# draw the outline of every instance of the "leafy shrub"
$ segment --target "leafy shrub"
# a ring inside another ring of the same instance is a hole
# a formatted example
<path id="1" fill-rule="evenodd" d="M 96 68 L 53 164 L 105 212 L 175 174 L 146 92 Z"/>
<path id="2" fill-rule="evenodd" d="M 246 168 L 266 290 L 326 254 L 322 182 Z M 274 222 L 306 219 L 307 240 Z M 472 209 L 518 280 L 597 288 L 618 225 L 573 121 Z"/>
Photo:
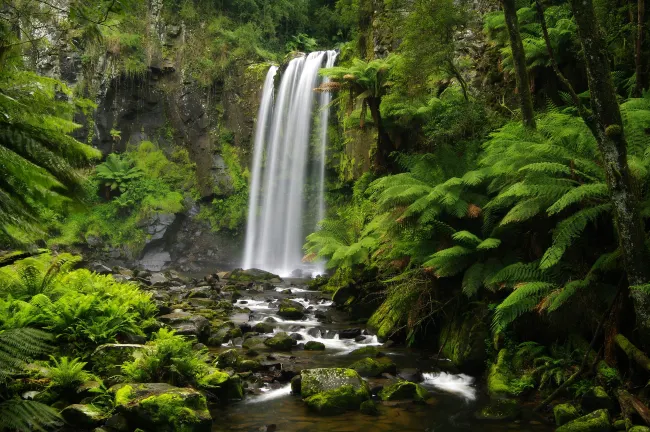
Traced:
<path id="1" fill-rule="evenodd" d="M 44 376 L 51 380 L 49 388 L 61 395 L 68 394 L 77 390 L 80 385 L 87 381 L 91 376 L 83 370 L 86 363 L 77 358 L 71 359 L 65 356 L 57 359 L 56 357 L 50 355 L 50 361 L 45 367 Z"/>

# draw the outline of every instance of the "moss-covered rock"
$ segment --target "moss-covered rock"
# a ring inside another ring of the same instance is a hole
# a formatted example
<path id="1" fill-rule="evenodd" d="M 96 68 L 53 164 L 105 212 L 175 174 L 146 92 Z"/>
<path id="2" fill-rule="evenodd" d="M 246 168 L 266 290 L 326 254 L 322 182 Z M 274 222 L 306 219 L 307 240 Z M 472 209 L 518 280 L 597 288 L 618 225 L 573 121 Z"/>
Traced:
<path id="1" fill-rule="evenodd" d="M 555 432 L 608 432 L 612 430 L 610 422 L 610 417 L 608 411 L 605 409 L 600 409 L 589 414 L 571 421 L 557 428 Z"/>
<path id="2" fill-rule="evenodd" d="M 555 420 L 557 426 L 561 426 L 579 417 L 579 413 L 575 406 L 568 403 L 555 405 L 553 409 Z"/>
<path id="3" fill-rule="evenodd" d="M 305 314 L 304 308 L 301 304 L 294 301 L 287 299 L 285 299 L 280 302 L 279 308 L 278 315 L 284 318 L 293 319 L 300 319 L 304 318 Z"/>
<path id="4" fill-rule="evenodd" d="M 325 346 L 323 343 L 315 341 L 309 341 L 305 343 L 304 348 L 305 350 L 312 351 L 321 351 L 325 350 Z"/>
<path id="5" fill-rule="evenodd" d="M 208 342 L 211 335 L 211 328 L 209 320 L 201 315 L 197 315 L 184 312 L 177 312 L 157 317 L 160 321 L 175 330 L 177 334 L 187 336 L 195 336 L 200 342 Z"/>
<path id="6" fill-rule="evenodd" d="M 581 402 L 582 409 L 586 412 L 589 412 L 601 409 L 605 409 L 610 410 L 614 409 L 616 405 L 610 396 L 609 396 L 604 388 L 600 386 L 595 386 L 583 395 Z"/>
<path id="7" fill-rule="evenodd" d="M 286 332 L 281 332 L 270 338 L 264 341 L 264 344 L 268 347 L 275 350 L 282 350 L 286 351 L 290 350 L 297 342 L 289 336 Z"/>
<path id="8" fill-rule="evenodd" d="M 369 345 L 369 346 L 362 347 L 354 350 L 351 353 L 351 355 L 364 355 L 374 357 L 376 357 L 380 352 L 379 348 L 377 346 L 373 346 Z"/>
<path id="9" fill-rule="evenodd" d="M 356 392 L 364 393 L 366 399 L 370 398 L 370 392 L 367 384 L 360 376 L 357 372 L 351 369 L 339 368 L 318 368 L 316 369 L 306 369 L 301 371 L 301 395 L 305 398 L 321 393 L 337 389 L 345 385 L 351 385 Z"/>
<path id="10" fill-rule="evenodd" d="M 245 339 L 242 344 L 242 347 L 246 349 L 253 349 L 258 350 L 263 349 L 266 347 L 264 343 L 265 339 L 257 336 L 250 336 Z"/>
<path id="11" fill-rule="evenodd" d="M 374 401 L 370 400 L 365 400 L 367 401 L 362 402 L 360 406 L 360 410 L 363 414 L 370 415 L 378 415 L 379 413 L 379 409 L 377 405 Z"/>
<path id="12" fill-rule="evenodd" d="M 244 270 L 242 269 L 236 269 L 225 275 L 225 278 L 231 281 L 245 282 L 266 281 L 277 283 L 282 281 L 279 276 L 269 272 L 262 270 L 253 268 Z"/>
<path id="13" fill-rule="evenodd" d="M 271 323 L 261 322 L 256 324 L 253 328 L 253 331 L 260 333 L 272 333 L 274 329 L 274 327 Z"/>
<path id="14" fill-rule="evenodd" d="M 144 345 L 136 344 L 104 344 L 96 348 L 91 357 L 92 368 L 95 373 L 104 376 L 113 376 L 121 373 L 121 365 L 127 361 L 131 361 L 142 354 L 148 348 Z"/>
<path id="15" fill-rule="evenodd" d="M 634 426 L 627 431 L 629 432 L 650 432 L 650 428 L 646 426 Z"/>
<path id="16" fill-rule="evenodd" d="M 240 372 L 250 371 L 254 372 L 260 370 L 261 366 L 260 362 L 259 362 L 255 360 L 245 359 L 240 362 L 237 367 L 237 370 Z"/>
<path id="17" fill-rule="evenodd" d="M 378 395 L 382 400 L 387 401 L 410 399 L 419 402 L 425 401 L 431 397 L 431 394 L 423 387 L 415 383 L 408 381 L 399 381 L 386 387 L 380 391 Z"/>
<path id="18" fill-rule="evenodd" d="M 508 398 L 497 398 L 492 400 L 475 413 L 475 417 L 481 420 L 500 421 L 508 421 L 515 420 L 519 415 L 520 411 L 520 407 L 517 400 Z"/>
<path id="19" fill-rule="evenodd" d="M 229 374 L 218 369 L 211 369 L 208 374 L 202 377 L 198 381 L 198 383 L 201 388 L 208 389 L 219 389 L 224 387 L 230 378 Z"/>
<path id="20" fill-rule="evenodd" d="M 462 371 L 472 373 L 483 369 L 486 359 L 486 351 L 485 340 L 490 336 L 490 332 L 486 318 L 488 311 L 486 306 L 482 305 L 473 309 L 469 312 L 448 322 L 443 326 L 439 339 L 444 342 L 442 349 L 442 355 L 450 360 L 458 368 Z"/>
<path id="21" fill-rule="evenodd" d="M 140 428 L 165 432 L 179 431 L 186 432 L 210 432 L 212 421 L 204 396 L 192 388 L 178 388 L 164 383 L 149 383 L 147 384 L 123 384 L 110 389 L 114 393 L 117 410 L 125 416 L 131 429 Z"/>
<path id="22" fill-rule="evenodd" d="M 348 368 L 353 369 L 359 373 L 362 377 L 375 377 L 379 376 L 383 373 L 387 373 L 396 374 L 396 368 L 395 363 L 387 357 L 382 357 L 377 359 L 369 358 L 368 357 L 355 362 Z"/>
<path id="23" fill-rule="evenodd" d="M 297 375 L 292 378 L 290 383 L 291 387 L 291 393 L 295 395 L 299 395 L 301 392 L 301 387 L 302 377 L 301 375 Z"/>
<path id="24" fill-rule="evenodd" d="M 346 384 L 334 389 L 319 393 L 306 398 L 304 400 L 308 407 L 322 414 L 327 415 L 339 414 L 346 411 L 359 409 L 362 402 L 368 400 L 368 393 L 362 390 L 355 390 L 354 385 Z"/>
<path id="25" fill-rule="evenodd" d="M 489 395 L 495 397 L 504 397 L 516 395 L 516 392 L 510 384 L 511 378 L 511 372 L 509 362 L 509 354 L 507 349 L 503 349 L 499 351 L 496 362 L 490 366 L 487 382 Z"/>
<path id="26" fill-rule="evenodd" d="M 236 349 L 230 349 L 218 354 L 215 364 L 218 368 L 225 368 L 229 367 L 234 368 L 238 365 L 241 360 L 239 353 Z"/>
<path id="27" fill-rule="evenodd" d="M 99 409 L 92 405 L 80 404 L 75 404 L 67 407 L 61 411 L 61 415 L 68 425 L 81 429 L 88 429 L 96 427 L 102 424 L 106 419 L 106 415 Z"/>

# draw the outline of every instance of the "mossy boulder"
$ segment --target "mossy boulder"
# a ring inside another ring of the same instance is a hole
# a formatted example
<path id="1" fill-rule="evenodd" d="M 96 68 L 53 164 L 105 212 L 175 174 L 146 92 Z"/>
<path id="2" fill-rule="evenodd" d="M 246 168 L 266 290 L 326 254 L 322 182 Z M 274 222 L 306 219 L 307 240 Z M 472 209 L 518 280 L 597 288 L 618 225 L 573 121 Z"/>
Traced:
<path id="1" fill-rule="evenodd" d="M 450 321 L 444 325 L 440 334 L 440 341 L 444 341 L 441 352 L 443 356 L 447 358 L 461 371 L 470 373 L 474 373 L 483 369 L 486 359 L 486 351 L 485 340 L 490 336 L 490 331 L 486 317 L 488 312 L 487 307 L 482 305 L 473 309 L 469 312 Z"/>
<path id="2" fill-rule="evenodd" d="M 325 350 L 325 346 L 323 343 L 315 341 L 309 341 L 305 343 L 304 348 L 305 350 L 312 351 L 321 351 Z"/>
<path id="3" fill-rule="evenodd" d="M 516 395 L 516 392 L 510 384 L 512 374 L 509 362 L 509 353 L 507 349 L 503 349 L 499 351 L 496 362 L 491 365 L 489 370 L 487 382 L 488 388 L 488 393 L 493 397 L 497 397 L 501 398 Z"/>
<path id="4" fill-rule="evenodd" d="M 375 377 L 379 376 L 383 373 L 387 373 L 396 374 L 396 367 L 394 362 L 387 357 L 382 357 L 377 359 L 369 358 L 368 357 L 355 362 L 348 367 L 355 370 L 363 377 Z"/>
<path id="5" fill-rule="evenodd" d="M 262 368 L 260 362 L 255 360 L 245 359 L 247 360 L 243 360 L 238 364 L 237 369 L 240 372 L 251 371 L 253 372 L 258 371 Z"/>
<path id="6" fill-rule="evenodd" d="M 354 350 L 349 354 L 354 355 L 365 355 L 373 357 L 376 357 L 380 352 L 379 348 L 377 346 L 373 346 L 369 345 L 369 346 L 362 347 Z"/>
<path id="7" fill-rule="evenodd" d="M 201 342 L 207 343 L 211 335 L 211 328 L 209 320 L 201 315 L 197 315 L 184 312 L 177 312 L 157 317 L 161 322 L 175 330 L 177 334 L 187 336 L 194 336 Z"/>
<path id="8" fill-rule="evenodd" d="M 162 383 L 148 383 L 146 384 L 124 384 L 116 386 L 111 389 L 115 396 L 115 401 L 118 412 L 124 415 L 128 422 L 131 429 L 139 428 L 167 432 L 179 431 L 188 432 L 210 432 L 212 424 L 212 419 L 208 410 L 205 397 L 196 390 L 189 388 L 180 388 Z"/>
<path id="9" fill-rule="evenodd" d="M 235 349 L 231 349 L 224 351 L 218 355 L 215 364 L 218 368 L 225 368 L 230 367 L 234 368 L 240 363 L 241 359 L 239 352 Z"/>
<path id="10" fill-rule="evenodd" d="M 144 345 L 136 344 L 104 344 L 96 348 L 91 357 L 91 362 L 93 371 L 98 374 L 104 376 L 113 376 L 121 373 L 121 365 L 126 362 L 138 357 L 148 348 Z"/>
<path id="11" fill-rule="evenodd" d="M 555 405 L 553 409 L 555 420 L 557 426 L 561 426 L 579 417 L 580 415 L 578 411 L 574 405 L 568 403 Z"/>
<path id="12" fill-rule="evenodd" d="M 606 409 L 601 409 L 573 420 L 557 428 L 555 432 L 608 432 L 612 430 L 609 413 Z"/>
<path id="13" fill-rule="evenodd" d="M 278 283 L 282 281 L 282 280 L 279 276 L 269 272 L 259 269 L 252 268 L 244 270 L 242 269 L 236 269 L 225 275 L 224 277 L 230 281 L 246 282 L 265 281 L 273 282 Z"/>
<path id="14" fill-rule="evenodd" d="M 634 426 L 627 431 L 629 432 L 650 432 L 650 427 L 644 426 Z"/>
<path id="15" fill-rule="evenodd" d="M 345 384 L 335 389 L 322 392 L 303 399 L 309 408 L 325 415 L 332 415 L 342 413 L 346 411 L 359 409 L 362 403 L 368 399 L 367 391 L 355 390 L 355 387 L 349 384 Z"/>
<path id="16" fill-rule="evenodd" d="M 504 398 L 497 398 L 492 400 L 475 413 L 475 417 L 481 420 L 500 421 L 509 421 L 514 420 L 519 416 L 520 410 L 519 404 L 516 399 Z"/>
<path id="17" fill-rule="evenodd" d="M 406 399 L 413 400 L 417 402 L 423 402 L 432 397 L 430 393 L 423 387 L 418 384 L 408 381 L 398 381 L 382 389 L 378 395 L 382 400 L 387 401 L 405 400 Z"/>
<path id="18" fill-rule="evenodd" d="M 242 347 L 246 349 L 255 349 L 257 350 L 262 349 L 266 347 L 264 343 L 265 339 L 257 336 L 250 336 L 245 339 L 242 344 Z"/>
<path id="19" fill-rule="evenodd" d="M 314 395 L 332 390 L 335 390 L 345 385 L 351 385 L 354 391 L 363 394 L 366 400 L 370 398 L 370 392 L 367 384 L 355 370 L 343 368 L 318 368 L 314 369 L 306 369 L 301 371 L 301 381 L 300 392 L 305 399 Z"/>
<path id="20" fill-rule="evenodd" d="M 370 415 L 378 415 L 379 413 L 379 409 L 377 405 L 374 401 L 370 400 L 365 400 L 367 401 L 362 402 L 360 406 L 360 410 L 363 414 Z"/>
<path id="21" fill-rule="evenodd" d="M 253 331 L 260 333 L 272 333 L 274 329 L 274 327 L 271 323 L 261 322 L 256 324 L 253 328 Z"/>
<path id="22" fill-rule="evenodd" d="M 264 344 L 268 347 L 272 349 L 277 350 L 289 351 L 297 342 L 289 336 L 286 332 L 281 332 L 270 338 L 264 341 Z"/>
<path id="23" fill-rule="evenodd" d="M 616 405 L 610 396 L 609 396 L 604 388 L 600 386 L 595 386 L 583 395 L 581 402 L 582 409 L 586 412 L 589 412 L 601 409 L 605 409 L 610 410 L 614 409 Z"/>
<path id="24" fill-rule="evenodd" d="M 304 308 L 301 304 L 294 301 L 287 299 L 283 299 L 280 304 L 279 307 L 278 315 L 284 318 L 293 319 L 300 319 L 304 318 L 305 314 Z"/>
<path id="25" fill-rule="evenodd" d="M 106 420 L 106 416 L 103 411 L 92 405 L 80 404 L 75 404 L 67 407 L 61 411 L 61 415 L 68 425 L 81 429 L 90 429 L 101 425 Z"/>

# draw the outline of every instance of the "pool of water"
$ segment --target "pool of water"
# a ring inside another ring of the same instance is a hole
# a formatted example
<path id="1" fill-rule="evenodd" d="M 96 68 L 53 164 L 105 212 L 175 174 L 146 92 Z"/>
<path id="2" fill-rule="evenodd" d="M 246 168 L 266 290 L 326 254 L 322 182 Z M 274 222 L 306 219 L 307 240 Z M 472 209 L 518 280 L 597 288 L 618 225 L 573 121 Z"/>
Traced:
<path id="1" fill-rule="evenodd" d="M 371 416 L 358 412 L 350 412 L 335 416 L 322 416 L 309 410 L 298 396 L 291 394 L 289 383 L 280 383 L 262 379 L 249 383 L 249 393 L 243 401 L 213 409 L 213 431 L 256 431 L 271 430 L 291 432 L 422 431 L 438 432 L 467 431 L 521 431 L 550 432 L 555 428 L 540 423 L 525 413 L 517 422 L 494 422 L 477 420 L 474 414 L 487 400 L 474 377 L 445 370 L 444 363 L 436 360 L 433 353 L 401 347 L 385 347 L 380 350 L 395 362 L 399 374 L 418 375 L 421 382 L 434 396 L 425 404 L 416 404 L 411 401 L 380 403 L 378 416 Z M 272 355 L 267 360 L 281 363 L 283 368 L 295 370 L 319 367 L 346 367 L 365 356 L 350 353 L 361 346 L 382 346 L 375 336 L 364 334 L 354 339 L 339 338 L 339 331 L 353 326 L 341 314 L 331 314 L 332 322 L 324 323 L 316 318 L 315 312 L 329 312 L 331 301 L 321 298 L 318 292 L 292 287 L 293 299 L 309 309 L 304 320 L 287 320 L 277 316 L 280 293 L 288 287 L 277 287 L 274 293 L 250 294 L 238 300 L 235 306 L 246 309 L 237 315 L 240 322 L 248 320 L 250 326 L 273 317 L 274 333 L 282 331 L 299 334 L 300 342 L 321 341 L 327 348 L 323 351 L 294 350 L 290 353 L 262 353 L 260 359 Z M 387 385 L 393 381 L 390 377 L 367 379 L 371 388 Z M 225 349 L 239 346 L 231 342 L 220 349 Z"/>

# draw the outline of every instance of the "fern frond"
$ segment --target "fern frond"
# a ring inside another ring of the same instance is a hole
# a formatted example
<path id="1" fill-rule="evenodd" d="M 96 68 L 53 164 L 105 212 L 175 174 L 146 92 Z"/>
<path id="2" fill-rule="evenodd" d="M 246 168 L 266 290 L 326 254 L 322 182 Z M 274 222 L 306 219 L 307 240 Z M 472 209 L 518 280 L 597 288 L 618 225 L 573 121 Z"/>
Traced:
<path id="1" fill-rule="evenodd" d="M 510 323 L 525 313 L 533 311 L 545 295 L 557 287 L 552 283 L 536 281 L 523 284 L 518 287 L 505 299 L 496 308 L 492 323 L 493 329 L 497 332 L 505 330 Z"/>

